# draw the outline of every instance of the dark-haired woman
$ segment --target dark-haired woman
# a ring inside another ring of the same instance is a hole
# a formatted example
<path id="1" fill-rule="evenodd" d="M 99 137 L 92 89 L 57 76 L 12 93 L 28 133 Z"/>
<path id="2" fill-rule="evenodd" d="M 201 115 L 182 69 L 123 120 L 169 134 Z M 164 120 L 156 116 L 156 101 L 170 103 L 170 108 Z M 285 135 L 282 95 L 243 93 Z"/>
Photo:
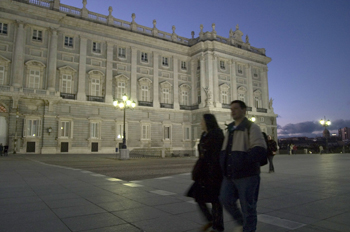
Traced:
<path id="1" fill-rule="evenodd" d="M 198 147 L 199 153 L 199 157 L 192 171 L 192 178 L 195 182 L 187 195 L 194 198 L 207 222 L 201 229 L 201 231 L 206 231 L 212 226 L 212 232 L 220 232 L 224 230 L 223 219 L 223 209 L 219 200 L 219 196 L 222 179 L 222 174 L 219 162 L 219 156 L 224 137 L 222 130 L 219 127 L 216 119 L 213 114 L 204 114 L 201 123 L 202 130 L 203 130 Z M 207 203 L 212 203 L 211 213 L 208 208 Z"/>

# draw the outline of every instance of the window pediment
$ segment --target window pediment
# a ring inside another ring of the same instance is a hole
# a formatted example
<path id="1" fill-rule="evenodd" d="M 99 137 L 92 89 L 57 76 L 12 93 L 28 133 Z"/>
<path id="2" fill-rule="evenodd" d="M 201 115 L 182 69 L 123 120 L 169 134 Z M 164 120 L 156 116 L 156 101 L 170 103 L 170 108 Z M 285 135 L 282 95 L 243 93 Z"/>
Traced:
<path id="1" fill-rule="evenodd" d="M 59 73 L 66 74 L 73 74 L 77 73 L 77 70 L 76 70 L 69 66 L 64 66 L 57 69 L 61 72 Z"/>
<path id="2" fill-rule="evenodd" d="M 26 66 L 33 66 L 42 68 L 46 67 L 46 65 L 39 61 L 33 60 L 31 60 L 25 63 Z"/>
<path id="3" fill-rule="evenodd" d="M 247 88 L 243 86 L 239 86 L 241 87 L 238 87 L 238 91 L 243 92 L 247 92 Z"/>
<path id="4" fill-rule="evenodd" d="M 149 80 L 151 79 L 144 77 L 142 77 L 137 81 L 141 84 L 151 84 L 152 82 L 152 80 Z"/>
<path id="5" fill-rule="evenodd" d="M 230 86 L 225 83 L 223 84 L 222 84 L 218 87 L 221 89 L 225 89 L 226 90 L 230 89 Z"/>
<path id="6" fill-rule="evenodd" d="M 181 84 L 180 87 L 181 89 L 185 89 L 189 90 L 192 88 L 187 84 Z"/>
<path id="7" fill-rule="evenodd" d="M 0 55 L 0 63 L 4 63 L 7 64 L 11 62 L 11 61 L 4 57 Z"/>
<path id="8" fill-rule="evenodd" d="M 161 88 L 171 88 L 172 86 L 173 85 L 169 82 L 167 81 L 162 82 L 160 84 Z"/>

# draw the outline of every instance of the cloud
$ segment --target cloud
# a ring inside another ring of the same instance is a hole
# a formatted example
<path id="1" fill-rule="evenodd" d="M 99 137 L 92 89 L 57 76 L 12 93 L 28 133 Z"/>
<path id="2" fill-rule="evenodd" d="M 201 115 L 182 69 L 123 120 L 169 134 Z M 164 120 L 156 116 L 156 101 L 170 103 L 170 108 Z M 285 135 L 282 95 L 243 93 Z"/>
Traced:
<path id="1" fill-rule="evenodd" d="M 302 122 L 294 124 L 288 124 L 284 126 L 277 125 L 278 135 L 279 137 L 283 137 L 300 136 L 311 137 L 322 136 L 322 132 L 325 128 L 317 121 L 305 121 L 307 122 Z M 340 119 L 339 120 L 335 120 L 331 122 L 331 124 L 328 128 L 331 133 L 338 133 L 338 129 L 346 127 L 350 127 L 350 120 L 346 120 Z"/>

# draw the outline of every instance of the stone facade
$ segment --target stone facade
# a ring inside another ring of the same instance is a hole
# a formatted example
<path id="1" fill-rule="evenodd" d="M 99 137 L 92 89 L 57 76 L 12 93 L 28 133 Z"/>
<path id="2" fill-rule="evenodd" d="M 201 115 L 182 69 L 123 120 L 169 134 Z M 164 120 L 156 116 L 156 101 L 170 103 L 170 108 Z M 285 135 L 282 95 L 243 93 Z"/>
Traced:
<path id="1" fill-rule="evenodd" d="M 199 37 L 185 38 L 177 35 L 173 25 L 171 33 L 159 31 L 154 20 L 152 29 L 135 23 L 136 16 L 132 13 L 132 21 L 128 22 L 114 18 L 110 7 L 108 16 L 98 14 L 87 10 L 85 0 L 81 9 L 61 4 L 59 0 L 2 0 L 0 6 L 0 116 L 6 125 L 6 131 L 0 138 L 3 144 L 8 144 L 10 152 L 24 153 L 28 152 L 43 153 L 113 153 L 122 141 L 124 112 L 113 106 L 113 100 L 120 100 L 124 93 L 137 104 L 136 109 L 126 109 L 126 141 L 131 154 L 148 155 L 195 154 L 196 144 L 200 135 L 200 121 L 202 113 L 211 113 L 215 114 L 222 128 L 231 121 L 229 103 L 236 99 L 244 100 L 249 107 L 249 117 L 255 116 L 259 125 L 263 131 L 277 138 L 276 115 L 273 110 L 272 99 L 269 100 L 267 66 L 271 59 L 265 55 L 265 49 L 258 49 L 250 45 L 248 36 L 242 41 L 243 34 L 237 25 L 235 31 L 230 30 L 228 38 L 217 36 L 214 23 L 211 31 L 204 32 L 201 24 Z"/>

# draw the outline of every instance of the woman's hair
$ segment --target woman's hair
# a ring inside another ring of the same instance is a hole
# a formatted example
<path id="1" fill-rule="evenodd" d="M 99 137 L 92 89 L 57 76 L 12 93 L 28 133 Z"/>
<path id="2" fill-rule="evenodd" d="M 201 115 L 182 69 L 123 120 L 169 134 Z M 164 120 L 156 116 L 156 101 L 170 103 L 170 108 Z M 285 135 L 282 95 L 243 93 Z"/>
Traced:
<path id="1" fill-rule="evenodd" d="M 219 126 L 215 117 L 213 114 L 204 114 L 203 116 L 207 129 L 207 131 L 210 131 L 214 129 L 219 128 Z"/>

